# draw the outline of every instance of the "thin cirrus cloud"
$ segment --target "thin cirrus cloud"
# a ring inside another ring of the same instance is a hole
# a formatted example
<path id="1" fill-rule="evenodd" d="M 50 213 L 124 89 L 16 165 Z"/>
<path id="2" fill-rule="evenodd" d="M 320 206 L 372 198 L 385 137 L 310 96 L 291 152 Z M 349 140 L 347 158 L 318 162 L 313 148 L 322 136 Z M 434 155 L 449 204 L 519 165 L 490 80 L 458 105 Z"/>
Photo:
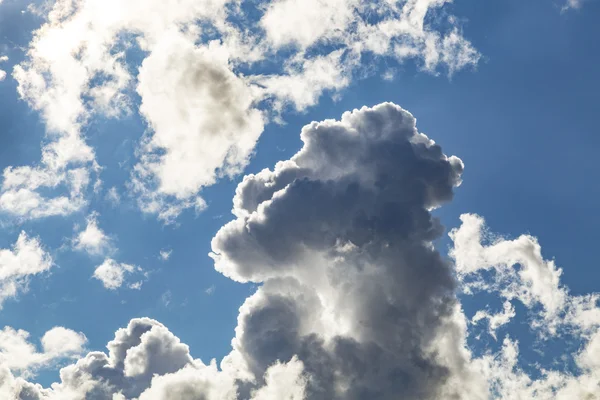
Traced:
<path id="1" fill-rule="evenodd" d="M 46 23 L 35 32 L 25 61 L 15 67 L 14 74 L 20 95 L 43 116 L 52 139 L 42 148 L 42 161 L 37 167 L 9 167 L 5 172 L 5 183 L 15 174 L 27 178 L 14 185 L 3 185 L 0 195 L 0 206 L 4 211 L 23 218 L 40 218 L 51 215 L 66 215 L 81 209 L 88 203 L 84 193 L 101 169 L 96 163 L 94 150 L 85 141 L 81 131 L 94 115 L 116 118 L 136 110 L 147 121 L 150 131 L 141 142 L 129 189 L 136 196 L 140 210 L 172 223 L 184 209 L 191 208 L 201 211 L 206 205 L 200 194 L 201 188 L 213 185 L 220 177 L 238 175 L 246 165 L 265 124 L 272 120 L 281 120 L 281 112 L 287 109 L 303 110 L 317 103 L 323 92 L 336 93 L 348 86 L 355 76 L 363 76 L 359 60 L 363 53 L 396 60 L 416 59 L 422 69 L 434 73 L 444 67 L 449 73 L 477 64 L 480 55 L 461 34 L 455 18 L 448 18 L 449 29 L 440 29 L 425 15 L 440 12 L 446 1 L 414 0 L 398 3 L 382 1 L 376 5 L 354 0 L 339 0 L 335 3 L 314 0 L 310 7 L 296 0 L 275 1 L 259 7 L 260 19 L 243 26 L 239 21 L 248 21 L 242 10 L 227 0 L 127 2 L 88 0 L 76 3 L 60 0 L 50 9 Z M 134 35 L 135 45 L 146 55 L 136 76 L 125 60 L 126 45 L 120 40 L 127 34 Z M 260 64 L 286 53 L 275 72 L 263 73 Z M 198 21 L 218 34 L 218 40 L 202 42 L 203 29 L 197 26 Z M 65 194 L 41 198 L 40 190 L 61 187 Z M 139 111 L 134 109 L 130 94 L 135 89 L 141 100 Z M 243 64 L 251 71 L 242 75 L 237 71 Z M 336 44 L 334 51 L 326 50 L 322 43 Z M 290 30 L 289 26 L 303 26 L 307 28 Z M 73 173 L 80 178 L 76 181 L 69 178 Z M 257 23 L 262 29 L 248 29 Z"/>

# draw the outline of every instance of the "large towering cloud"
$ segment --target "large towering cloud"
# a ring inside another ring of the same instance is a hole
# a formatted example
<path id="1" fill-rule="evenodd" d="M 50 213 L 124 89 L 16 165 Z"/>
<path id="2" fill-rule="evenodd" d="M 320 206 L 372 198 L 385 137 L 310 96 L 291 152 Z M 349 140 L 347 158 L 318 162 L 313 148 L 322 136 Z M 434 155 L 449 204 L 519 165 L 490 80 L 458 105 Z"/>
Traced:
<path id="1" fill-rule="evenodd" d="M 458 158 L 445 156 L 439 147 L 425 135 L 418 132 L 413 115 L 393 104 L 388 103 L 345 113 L 339 121 L 330 120 L 306 126 L 300 135 L 305 145 L 294 157 L 256 175 L 247 176 L 237 189 L 234 211 L 238 218 L 222 228 L 212 242 L 216 269 L 234 280 L 264 283 L 241 309 L 234 347 L 253 376 L 260 378 L 273 363 L 298 357 L 303 363 L 307 379 L 306 397 L 313 399 L 432 399 L 456 394 L 457 364 L 466 363 L 469 354 L 460 355 L 460 342 L 451 349 L 457 356 L 455 361 L 447 358 L 449 347 L 442 349 L 440 345 L 456 317 L 456 302 L 451 268 L 432 247 L 431 242 L 442 234 L 442 226 L 428 211 L 452 199 L 454 186 L 459 186 L 463 165 Z"/>

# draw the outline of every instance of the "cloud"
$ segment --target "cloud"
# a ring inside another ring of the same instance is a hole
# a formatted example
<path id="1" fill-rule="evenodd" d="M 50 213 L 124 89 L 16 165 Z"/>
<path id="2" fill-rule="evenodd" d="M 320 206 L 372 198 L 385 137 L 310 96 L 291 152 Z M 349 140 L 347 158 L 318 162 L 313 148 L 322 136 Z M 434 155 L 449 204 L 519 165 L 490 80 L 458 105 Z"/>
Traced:
<path id="1" fill-rule="evenodd" d="M 216 286 L 215 285 L 211 285 L 211 286 L 205 289 L 204 292 L 209 296 L 214 294 L 216 290 Z"/>
<path id="2" fill-rule="evenodd" d="M 137 180 L 133 183 L 133 190 L 141 195 L 140 205 L 143 210 L 158 214 L 160 218 L 168 221 L 179 212 L 174 212 L 172 207 L 183 208 L 194 206 L 200 210 L 205 207 L 204 201 L 194 198 L 201 188 L 214 184 L 219 176 L 234 176 L 242 171 L 263 129 L 263 119 L 261 113 L 252 107 L 253 97 L 245 82 L 230 70 L 226 54 L 215 46 L 197 47 L 178 31 L 169 31 L 163 35 L 152 54 L 144 60 L 140 69 L 138 91 L 142 99 L 140 111 L 154 131 L 144 144 L 144 153 L 140 163 L 135 168 Z M 153 186 L 148 188 L 148 179 Z M 166 198 L 172 198 L 166 204 Z"/>
<path id="3" fill-rule="evenodd" d="M 170 257 L 172 253 L 172 250 L 161 250 L 159 253 L 159 258 L 163 261 L 167 261 Z"/>
<path id="4" fill-rule="evenodd" d="M 112 259 L 108 258 L 104 260 L 104 262 L 95 269 L 93 276 L 96 279 L 101 281 L 104 287 L 111 290 L 115 290 L 121 287 L 126 282 L 126 276 L 136 273 L 138 274 L 143 272 L 142 268 L 127 264 L 118 262 Z M 130 289 L 140 289 L 143 282 L 141 280 L 128 285 Z"/>
<path id="5" fill-rule="evenodd" d="M 0 82 L 4 81 L 7 75 L 5 70 L 0 69 Z M 6 56 L 0 56 L 0 63 L 3 63 L 8 61 L 10 59 Z M 0 2 L 1 4 L 1 0 Z"/>
<path id="6" fill-rule="evenodd" d="M 484 245 L 484 219 L 474 214 L 463 214 L 461 218 L 462 224 L 459 229 L 455 229 L 449 234 L 455 245 L 449 254 L 456 260 L 456 269 L 459 277 L 463 282 L 463 288 L 468 292 L 481 290 L 498 292 L 502 297 L 509 301 L 517 299 L 529 308 L 540 305 L 544 308 L 539 315 L 544 321 L 537 322 L 551 330 L 558 321 L 568 302 L 568 292 L 560 284 L 561 269 L 557 268 L 554 261 L 543 259 L 540 246 L 535 237 L 523 235 L 513 241 L 498 238 L 488 245 Z M 481 277 L 483 271 L 493 271 L 492 279 Z"/>
<path id="7" fill-rule="evenodd" d="M 42 352 L 38 352 L 35 346 L 28 341 L 30 336 L 28 332 L 21 330 L 16 330 L 10 327 L 6 327 L 0 331 L 0 364 L 1 368 L 5 368 L 26 378 L 35 374 L 39 369 L 49 367 L 51 364 L 66 358 L 76 358 L 83 352 L 87 339 L 84 335 L 62 327 L 55 327 L 45 333 L 41 340 L 42 348 Z"/>
<path id="8" fill-rule="evenodd" d="M 83 208 L 87 203 L 84 197 L 84 191 L 90 183 L 90 173 L 86 168 L 64 169 L 56 169 L 44 163 L 41 167 L 32 168 L 28 166 L 16 167 L 7 167 L 3 173 L 3 181 L 0 190 L 0 210 L 17 220 L 45 218 L 51 216 L 65 216 L 73 213 Z M 59 189 L 64 193 L 54 196 L 44 196 L 39 192 L 49 189 Z M 53 162 L 55 156 L 49 155 L 46 161 Z M 50 152 L 44 154 L 51 154 L 52 150 L 45 148 Z M 71 146 L 71 144 L 62 143 L 66 146 Z M 55 149 L 62 153 L 63 149 Z"/>
<path id="9" fill-rule="evenodd" d="M 569 9 L 578 9 L 582 6 L 585 1 L 586 0 L 567 0 L 565 6 L 563 7 L 563 11 L 565 11 Z"/>
<path id="10" fill-rule="evenodd" d="M 88 0 L 78 1 L 60 0 L 47 10 L 47 21 L 34 35 L 25 61 L 14 68 L 20 95 L 42 114 L 49 134 L 40 165 L 32 169 L 50 177 L 41 185 L 5 188 L 0 206 L 12 214 L 27 218 L 71 214 L 86 205 L 85 194 L 95 162 L 94 150 L 85 143 L 81 130 L 96 116 L 115 118 L 136 111 L 147 121 L 149 129 L 138 149 L 130 187 L 142 211 L 171 224 L 184 209 L 193 208 L 198 212 L 207 207 L 200 192 L 221 178 L 239 174 L 246 165 L 266 122 L 273 120 L 281 122 L 283 112 L 289 108 L 301 111 L 317 103 L 324 92 L 336 96 L 356 78 L 371 73 L 360 69 L 363 56 L 374 57 L 373 69 L 381 58 L 401 62 L 413 58 L 423 70 L 433 73 L 446 69 L 450 73 L 477 64 L 480 55 L 462 35 L 456 17 L 445 18 L 444 0 L 409 0 L 401 2 L 378 1 L 374 3 L 351 0 L 321 1 L 279 0 L 240 8 L 237 1 L 219 0 L 120 1 Z M 73 169 L 89 172 L 87 181 L 74 188 L 69 186 L 69 173 Z M 143 58 L 141 67 L 127 65 L 125 54 L 131 50 L 139 51 Z M 60 186 L 71 194 L 42 197 L 43 188 L 56 189 Z M 135 88 L 141 99 L 140 110 L 133 110 L 132 92 Z M 26 166 L 15 169 L 27 173 Z"/>
<path id="11" fill-rule="evenodd" d="M 218 366 L 213 362 L 207 365 L 190 357 L 187 348 L 163 326 L 152 320 L 132 320 L 128 328 L 117 332 L 116 339 L 108 345 L 110 354 L 92 353 L 61 372 L 62 380 L 48 392 L 57 397 L 76 389 L 79 396 L 106 398 L 119 394 L 126 398 L 161 399 L 176 395 L 213 399 L 345 399 L 381 398 L 430 399 L 459 397 L 468 392 L 473 399 L 486 399 L 486 384 L 472 371 L 470 354 L 464 345 L 467 324 L 456 299 L 452 267 L 433 249 L 432 242 L 442 234 L 441 223 L 428 212 L 453 198 L 453 188 L 459 185 L 464 164 L 457 158 L 444 155 L 440 147 L 416 129 L 414 116 L 391 102 L 343 114 L 342 119 L 311 123 L 302 130 L 303 148 L 291 159 L 278 163 L 274 169 L 246 176 L 236 191 L 233 208 L 237 219 L 223 226 L 212 242 L 216 270 L 235 280 L 262 284 L 241 306 L 231 352 Z"/>
<path id="12" fill-rule="evenodd" d="M 461 215 L 462 225 L 450 233 L 454 246 L 450 254 L 455 258 L 458 276 L 467 294 L 474 295 L 480 292 L 492 294 L 506 299 L 503 312 L 491 316 L 487 311 L 476 312 L 475 319 L 489 318 L 489 333 L 496 337 L 496 330 L 515 316 L 515 310 L 508 302 L 518 300 L 529 312 L 530 329 L 536 335 L 535 340 L 542 341 L 559 338 L 565 343 L 573 341 L 582 345 L 571 355 L 565 346 L 562 356 L 574 363 L 574 369 L 557 370 L 536 366 L 536 378 L 522 368 L 519 357 L 519 342 L 505 335 L 498 354 L 487 354 L 476 361 L 498 399 L 534 399 L 539 400 L 595 399 L 599 398 L 598 383 L 600 376 L 600 365 L 597 361 L 600 354 L 600 295 L 596 293 L 580 296 L 570 295 L 568 288 L 560 283 L 561 270 L 551 261 L 543 259 L 541 248 L 536 238 L 530 235 L 522 235 L 513 240 L 489 234 L 486 229 L 484 218 L 473 214 Z"/>
<path id="13" fill-rule="evenodd" d="M 73 246 L 76 250 L 88 252 L 91 255 L 102 255 L 112 250 L 111 240 L 98 225 L 98 213 L 92 213 L 87 219 L 87 224 L 85 229 L 79 232 L 73 240 Z"/>
<path id="14" fill-rule="evenodd" d="M 107 190 L 106 199 L 115 207 L 119 205 L 121 201 L 121 197 L 119 193 L 118 192 L 116 187 L 111 187 L 108 191 Z"/>
<path id="15" fill-rule="evenodd" d="M 30 277 L 46 272 L 52 267 L 53 263 L 50 254 L 43 248 L 39 239 L 35 238 L 29 238 L 25 232 L 22 231 L 12 249 L 0 249 L 0 309 L 5 300 L 9 298 L 15 297 L 21 292 L 26 290 L 28 281 Z"/>

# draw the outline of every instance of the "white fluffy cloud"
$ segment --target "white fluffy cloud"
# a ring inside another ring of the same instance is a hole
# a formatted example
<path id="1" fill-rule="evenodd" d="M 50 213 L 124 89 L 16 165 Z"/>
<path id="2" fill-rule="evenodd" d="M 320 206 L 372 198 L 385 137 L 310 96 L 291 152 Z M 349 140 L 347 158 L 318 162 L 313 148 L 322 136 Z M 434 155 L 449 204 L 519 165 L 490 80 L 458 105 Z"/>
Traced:
<path id="1" fill-rule="evenodd" d="M 576 373 L 539 367 L 540 378 L 534 378 L 524 371 L 519 361 L 518 342 L 505 335 L 500 353 L 486 355 L 479 360 L 481 370 L 499 399 L 538 399 L 542 400 L 593 399 L 600 399 L 600 364 L 596 361 L 600 355 L 600 319 L 599 294 L 580 296 L 570 295 L 568 290 L 560 281 L 561 270 L 551 261 L 543 259 L 540 246 L 536 238 L 529 235 L 523 235 L 513 240 L 487 234 L 484 219 L 477 215 L 467 214 L 461 216 L 462 225 L 450 233 L 454 246 L 451 255 L 455 258 L 458 276 L 466 293 L 474 295 L 480 292 L 491 293 L 505 299 L 504 310 L 493 315 L 485 311 L 476 312 L 474 320 L 489 319 L 489 333 L 496 339 L 496 330 L 516 315 L 509 301 L 519 301 L 530 310 L 530 327 L 540 340 L 561 337 L 583 343 L 581 349 L 572 354 L 561 354 L 570 358 L 578 368 Z"/>
<path id="2" fill-rule="evenodd" d="M 6 168 L 3 173 L 3 181 L 0 190 L 0 210 L 19 220 L 24 219 L 35 219 L 58 215 L 64 216 L 80 210 L 86 203 L 84 192 L 90 181 L 90 170 L 83 168 L 65 169 L 61 167 L 56 169 L 43 162 L 42 166 L 32 168 L 27 166 Z M 60 192 L 55 196 L 46 196 L 39 193 L 44 189 L 56 189 Z M 46 158 L 52 164 L 55 160 L 54 156 L 63 157 L 62 153 L 64 149 L 56 148 L 62 154 L 54 153 Z M 51 154 L 51 149 L 46 148 L 49 152 L 44 155 Z M 63 143 L 68 147 L 72 145 Z"/>
<path id="3" fill-rule="evenodd" d="M 0 249 L 0 309 L 7 298 L 15 297 L 21 291 L 26 290 L 29 278 L 35 275 L 48 271 L 53 265 L 52 259 L 48 252 L 44 250 L 39 239 L 35 238 L 29 238 L 25 232 L 22 232 L 14 245 L 11 249 Z"/>
<path id="4" fill-rule="evenodd" d="M 139 111 L 150 128 L 140 146 L 130 189 L 136 197 L 142 211 L 155 214 L 164 221 L 171 222 L 186 208 L 202 210 L 206 205 L 200 196 L 202 188 L 214 184 L 219 178 L 238 174 L 244 169 L 268 118 L 280 119 L 283 111 L 289 106 L 301 111 L 317 103 L 323 92 L 337 93 L 365 71 L 355 74 L 365 54 L 397 60 L 416 59 L 423 69 L 436 73 L 440 67 L 452 72 L 478 62 L 479 54 L 461 34 L 454 17 L 439 25 L 430 16 L 440 10 L 448 0 L 419 0 L 366 2 L 357 0 L 312 1 L 280 0 L 238 8 L 239 1 L 219 0 L 120 1 L 88 0 L 57 0 L 49 10 L 46 23 L 35 33 L 25 62 L 17 66 L 14 74 L 21 96 L 44 116 L 49 134 L 40 166 L 30 169 L 49 176 L 42 184 L 3 188 L 0 206 L 10 213 L 31 218 L 70 213 L 83 208 L 95 156 L 81 132 L 93 115 L 115 117 L 131 111 Z M 137 47 L 145 56 L 138 74 L 125 61 L 125 54 L 132 46 Z M 88 171 L 87 180 L 74 189 L 67 175 L 74 169 Z M 59 187 L 70 194 L 43 198 L 38 189 Z M 133 110 L 129 95 L 134 87 L 141 98 L 140 110 Z M 6 170 L 31 174 L 26 167 Z M 271 60 L 281 60 L 266 69 L 261 66 Z"/>
<path id="5" fill-rule="evenodd" d="M 5 327 L 0 333 L 0 368 L 7 368 L 14 373 L 27 377 L 34 373 L 39 369 L 61 359 L 77 357 L 81 354 L 87 341 L 85 335 L 73 331 L 62 327 L 55 327 L 45 333 L 41 340 L 42 352 L 38 352 L 35 346 L 28 341 L 30 336 L 28 332 L 21 330 L 16 330 L 10 327 Z"/>
<path id="6" fill-rule="evenodd" d="M 115 290 L 121 287 L 126 281 L 127 276 L 134 274 L 143 275 L 143 271 L 142 268 L 127 264 L 118 262 L 112 259 L 108 258 L 104 260 L 104 262 L 95 269 L 93 276 L 97 280 L 101 281 L 104 287 L 111 290 Z M 131 289 L 139 289 L 143 282 L 139 280 L 131 283 L 127 286 Z"/>
<path id="7" fill-rule="evenodd" d="M 111 250 L 112 248 L 111 240 L 98 225 L 98 213 L 92 213 L 87 219 L 87 223 L 85 228 L 79 232 L 73 240 L 73 245 L 76 250 L 85 251 L 92 255 L 102 255 Z"/>

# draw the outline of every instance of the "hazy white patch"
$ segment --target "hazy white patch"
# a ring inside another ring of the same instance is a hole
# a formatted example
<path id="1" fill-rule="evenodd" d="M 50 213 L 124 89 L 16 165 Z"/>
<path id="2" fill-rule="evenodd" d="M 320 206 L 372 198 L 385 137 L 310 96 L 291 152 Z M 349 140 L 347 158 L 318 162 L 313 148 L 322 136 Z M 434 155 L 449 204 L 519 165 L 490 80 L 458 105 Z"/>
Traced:
<path id="1" fill-rule="evenodd" d="M 119 205 L 121 201 L 121 197 L 116 187 L 113 186 L 107 191 L 106 198 L 109 203 L 110 203 L 115 207 Z"/>
<path id="2" fill-rule="evenodd" d="M 4 81 L 7 75 L 6 71 L 0 69 L 0 82 Z M 8 56 L 0 56 L 0 63 L 3 63 L 8 61 L 9 60 Z M 1 4 L 1 0 L 0 2 Z"/>
<path id="3" fill-rule="evenodd" d="M 172 250 L 170 249 L 168 250 L 161 250 L 159 253 L 159 258 L 163 261 L 168 261 L 172 253 Z"/>
<path id="4" fill-rule="evenodd" d="M 208 296 L 209 295 L 215 294 L 214 293 L 216 289 L 215 285 L 211 285 L 211 286 L 206 289 L 205 288 L 205 292 Z"/>

